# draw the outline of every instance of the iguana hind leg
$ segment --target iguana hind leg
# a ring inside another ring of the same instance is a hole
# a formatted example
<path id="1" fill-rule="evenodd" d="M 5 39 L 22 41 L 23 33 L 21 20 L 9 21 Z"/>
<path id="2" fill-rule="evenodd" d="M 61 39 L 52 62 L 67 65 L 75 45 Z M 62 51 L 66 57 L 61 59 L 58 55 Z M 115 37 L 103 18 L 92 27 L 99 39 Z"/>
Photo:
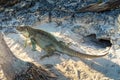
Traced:
<path id="1" fill-rule="evenodd" d="M 54 45 L 48 45 L 43 49 L 48 53 L 44 55 L 39 59 L 41 59 L 52 56 L 54 54 L 55 50 L 56 49 L 52 46 Z"/>
<path id="2" fill-rule="evenodd" d="M 61 41 L 59 41 L 59 43 L 65 46 L 69 47 L 72 43 L 70 42 L 66 44 L 65 42 Z"/>

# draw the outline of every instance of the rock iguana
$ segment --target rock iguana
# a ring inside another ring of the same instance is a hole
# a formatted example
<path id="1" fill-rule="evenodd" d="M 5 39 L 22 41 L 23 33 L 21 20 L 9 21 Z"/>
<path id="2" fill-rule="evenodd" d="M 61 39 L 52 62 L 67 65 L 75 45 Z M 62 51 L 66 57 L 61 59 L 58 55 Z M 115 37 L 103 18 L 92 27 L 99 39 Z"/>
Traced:
<path id="1" fill-rule="evenodd" d="M 102 57 L 108 54 L 109 52 L 106 53 L 102 55 L 95 55 L 85 54 L 74 50 L 70 48 L 66 45 L 63 43 L 65 42 L 59 41 L 51 34 L 47 32 L 40 29 L 35 29 L 31 27 L 27 26 L 20 26 L 16 28 L 16 29 L 22 33 L 25 37 L 30 38 L 33 49 L 34 50 L 36 50 L 36 44 L 41 48 L 47 52 L 47 54 L 41 57 L 41 59 L 45 57 L 49 57 L 50 56 L 54 54 L 52 53 L 58 52 L 70 55 L 71 56 L 73 56 L 81 58 L 95 58 Z"/>

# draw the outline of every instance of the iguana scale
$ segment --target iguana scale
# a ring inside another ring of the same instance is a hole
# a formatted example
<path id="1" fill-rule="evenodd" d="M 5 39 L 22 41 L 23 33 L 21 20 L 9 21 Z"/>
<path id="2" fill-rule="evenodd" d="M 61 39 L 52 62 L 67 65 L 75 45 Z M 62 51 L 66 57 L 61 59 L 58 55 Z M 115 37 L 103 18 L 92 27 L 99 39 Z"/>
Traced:
<path id="1" fill-rule="evenodd" d="M 16 29 L 22 33 L 25 37 L 30 38 L 32 45 L 34 51 L 36 48 L 36 44 L 48 53 L 40 58 L 42 58 L 47 57 L 53 55 L 53 53 L 58 52 L 70 55 L 71 56 L 73 56 L 81 58 L 95 58 L 102 57 L 108 54 L 109 52 L 106 53 L 102 55 L 95 55 L 85 54 L 74 50 L 70 48 L 62 42 L 57 40 L 53 35 L 47 32 L 40 29 L 35 29 L 31 27 L 27 26 L 23 26 L 25 27 L 21 26 L 18 27 Z"/>

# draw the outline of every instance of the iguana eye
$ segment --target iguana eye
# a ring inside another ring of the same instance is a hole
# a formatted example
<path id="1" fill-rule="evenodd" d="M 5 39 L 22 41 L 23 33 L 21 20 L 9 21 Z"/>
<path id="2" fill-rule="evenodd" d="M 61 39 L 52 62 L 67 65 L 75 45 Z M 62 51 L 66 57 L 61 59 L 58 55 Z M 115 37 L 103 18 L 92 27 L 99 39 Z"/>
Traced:
<path id="1" fill-rule="evenodd" d="M 19 31 L 21 31 L 20 27 L 17 27 L 15 28 Z"/>
<path id="2" fill-rule="evenodd" d="M 30 28 L 26 27 L 24 28 L 27 30 Z"/>

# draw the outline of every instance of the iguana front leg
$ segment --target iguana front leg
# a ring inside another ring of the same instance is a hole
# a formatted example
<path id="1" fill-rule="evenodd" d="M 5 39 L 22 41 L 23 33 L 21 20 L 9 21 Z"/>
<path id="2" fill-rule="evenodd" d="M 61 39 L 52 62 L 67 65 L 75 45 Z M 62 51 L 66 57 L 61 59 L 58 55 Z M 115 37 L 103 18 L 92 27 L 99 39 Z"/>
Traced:
<path id="1" fill-rule="evenodd" d="M 29 39 L 31 40 L 32 48 L 33 51 L 36 51 L 36 42 L 34 38 L 32 37 Z"/>
<path id="2" fill-rule="evenodd" d="M 26 48 L 28 43 L 27 43 L 29 39 L 27 38 L 26 37 L 24 44 L 25 49 Z"/>
<path id="3" fill-rule="evenodd" d="M 55 50 L 56 49 L 52 46 L 54 45 L 47 45 L 47 47 L 46 45 L 44 49 L 47 53 L 47 54 L 42 56 L 40 59 L 41 59 L 52 56 L 54 54 Z"/>
<path id="4" fill-rule="evenodd" d="M 26 48 L 27 44 L 27 38 L 24 43 L 24 47 Z"/>

